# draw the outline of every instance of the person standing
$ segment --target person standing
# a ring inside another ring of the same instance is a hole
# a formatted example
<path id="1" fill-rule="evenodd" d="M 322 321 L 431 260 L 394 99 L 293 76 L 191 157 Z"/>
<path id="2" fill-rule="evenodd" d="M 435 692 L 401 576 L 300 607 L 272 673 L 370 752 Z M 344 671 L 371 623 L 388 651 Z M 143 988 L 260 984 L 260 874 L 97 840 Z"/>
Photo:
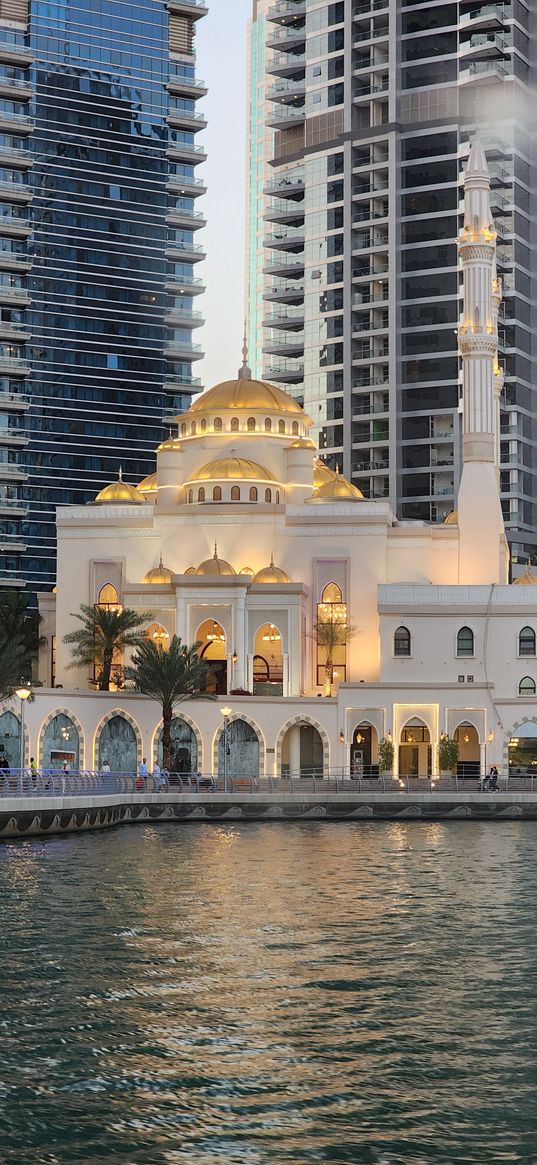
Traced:
<path id="1" fill-rule="evenodd" d="M 138 791 L 142 791 L 146 788 L 148 775 L 147 759 L 143 757 L 138 770 L 138 776 L 136 782 L 136 788 Z"/>
<path id="2" fill-rule="evenodd" d="M 162 778 L 160 765 L 156 762 L 155 762 L 152 775 L 153 777 L 154 791 L 159 792 L 162 786 Z"/>

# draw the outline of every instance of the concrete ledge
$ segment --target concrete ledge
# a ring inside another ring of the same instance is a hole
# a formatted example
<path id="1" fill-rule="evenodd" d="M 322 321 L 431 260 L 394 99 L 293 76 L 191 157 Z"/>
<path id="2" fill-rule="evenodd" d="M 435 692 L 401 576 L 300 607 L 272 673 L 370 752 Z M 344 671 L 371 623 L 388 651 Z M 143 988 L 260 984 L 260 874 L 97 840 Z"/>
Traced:
<path id="1" fill-rule="evenodd" d="M 128 794 L 0 799 L 0 840 L 88 831 L 120 825 L 166 822 L 187 823 L 235 821 L 253 822 L 325 820 L 335 821 L 414 820 L 432 821 L 467 820 L 494 821 L 510 819 L 537 820 L 537 793 L 463 793 L 424 792 L 415 794 L 371 793 L 260 793 L 244 794 L 207 792 L 202 793 Z"/>

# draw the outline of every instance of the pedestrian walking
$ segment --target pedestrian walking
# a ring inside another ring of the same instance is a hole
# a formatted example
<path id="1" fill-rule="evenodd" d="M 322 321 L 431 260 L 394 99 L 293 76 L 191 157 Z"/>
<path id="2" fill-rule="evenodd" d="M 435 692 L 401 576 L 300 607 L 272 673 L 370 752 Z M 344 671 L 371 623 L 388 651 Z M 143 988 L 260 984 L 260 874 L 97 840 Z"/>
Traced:
<path id="1" fill-rule="evenodd" d="M 143 757 L 138 769 L 138 776 L 136 782 L 136 789 L 139 791 L 143 791 L 146 787 L 149 773 L 147 763 L 147 759 Z"/>

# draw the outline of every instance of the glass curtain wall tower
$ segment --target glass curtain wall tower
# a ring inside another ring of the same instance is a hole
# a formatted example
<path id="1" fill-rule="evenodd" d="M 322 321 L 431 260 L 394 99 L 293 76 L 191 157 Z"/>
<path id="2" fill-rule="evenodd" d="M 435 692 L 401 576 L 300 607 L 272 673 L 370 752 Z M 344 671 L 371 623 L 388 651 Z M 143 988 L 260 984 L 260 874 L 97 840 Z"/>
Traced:
<path id="1" fill-rule="evenodd" d="M 460 473 L 460 376 L 456 330 L 462 304 L 456 240 L 462 219 L 462 177 L 471 139 L 477 131 L 484 145 L 491 174 L 494 227 L 498 235 L 498 266 L 504 294 L 499 353 L 505 376 L 501 422 L 501 483 L 503 507 L 515 561 L 535 557 L 537 545 L 537 480 L 532 455 L 536 424 L 534 339 L 536 256 L 530 221 L 535 218 L 535 26 L 527 0 L 508 0 L 496 6 L 474 0 L 408 2 L 404 0 L 274 0 L 266 14 L 267 72 L 265 90 L 266 123 L 273 135 L 261 201 L 266 227 L 263 249 L 265 316 L 263 375 L 295 391 L 316 423 L 322 449 L 368 497 L 389 497 L 401 518 L 441 522 L 452 512 Z"/>
<path id="2" fill-rule="evenodd" d="M 152 470 L 154 448 L 166 432 L 166 424 L 201 386 L 191 371 L 202 351 L 193 334 L 203 321 L 195 300 L 203 288 L 195 266 L 204 255 L 195 233 L 205 223 L 195 201 L 205 190 L 195 168 L 206 156 L 195 138 L 206 122 L 196 103 L 206 90 L 195 74 L 194 34 L 197 20 L 208 11 L 201 0 L 66 0 L 0 0 L 0 20 L 0 581 L 5 585 L 51 586 L 55 579 L 55 506 L 85 503 L 122 468 L 125 479 L 136 482 Z"/>

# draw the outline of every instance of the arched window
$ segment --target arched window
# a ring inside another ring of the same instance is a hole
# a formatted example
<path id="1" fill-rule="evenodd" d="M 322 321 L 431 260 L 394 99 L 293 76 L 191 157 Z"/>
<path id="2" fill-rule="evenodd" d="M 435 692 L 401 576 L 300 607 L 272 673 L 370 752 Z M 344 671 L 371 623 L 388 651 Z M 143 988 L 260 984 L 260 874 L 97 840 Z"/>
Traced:
<path id="1" fill-rule="evenodd" d="M 251 432 L 251 431 L 255 431 L 256 427 L 256 425 L 255 418 L 251 417 L 250 416 L 247 420 L 247 430 Z"/>
<path id="2" fill-rule="evenodd" d="M 220 486 L 215 486 L 213 489 L 213 501 L 221 501 L 222 499 L 222 491 Z"/>
<path id="3" fill-rule="evenodd" d="M 279 504 L 280 502 L 280 493 L 278 489 L 276 492 L 276 504 Z"/>
<path id="4" fill-rule="evenodd" d="M 108 610 L 114 610 L 119 608 L 119 598 L 117 590 L 113 584 L 107 583 L 100 589 L 98 599 L 97 605 Z"/>
<path id="5" fill-rule="evenodd" d="M 530 677 L 525 677 L 519 682 L 518 693 L 519 695 L 530 696 L 536 694 L 536 684 L 534 679 Z"/>
<path id="6" fill-rule="evenodd" d="M 266 432 L 270 432 L 272 428 L 272 422 L 270 418 L 266 418 L 265 420 L 264 427 Z"/>
<path id="7" fill-rule="evenodd" d="M 346 661 L 348 636 L 347 629 L 348 623 L 347 606 L 343 599 L 342 590 L 336 583 L 330 582 L 323 587 L 320 600 L 317 604 L 317 614 L 315 628 L 315 636 L 317 643 L 317 684 L 324 686 L 326 695 L 331 694 L 333 685 L 346 680 Z"/>
<path id="8" fill-rule="evenodd" d="M 186 424 L 184 423 L 182 424 L 181 425 L 181 436 L 186 436 L 187 428 Z"/>
<path id="9" fill-rule="evenodd" d="M 191 435 L 196 435 L 197 427 L 196 428 L 196 423 L 194 420 L 191 424 Z"/>
<path id="10" fill-rule="evenodd" d="M 237 432 L 239 429 L 239 420 L 236 416 L 231 419 L 230 430 L 233 432 Z"/>
<path id="11" fill-rule="evenodd" d="M 201 432 L 205 432 L 207 427 L 207 423 L 205 419 L 201 420 L 200 428 Z"/>
<path id="12" fill-rule="evenodd" d="M 231 501 L 240 501 L 240 488 L 237 486 L 232 486 L 231 491 Z"/>
<path id="13" fill-rule="evenodd" d="M 272 495 L 270 487 L 265 490 L 265 502 L 267 503 L 271 503 L 272 499 Z"/>
<path id="14" fill-rule="evenodd" d="M 279 433 L 285 433 L 286 430 L 285 425 L 285 421 L 281 419 L 280 419 L 278 423 L 278 429 Z"/>
<path id="15" fill-rule="evenodd" d="M 322 593 L 321 600 L 324 603 L 340 603 L 343 601 L 341 588 L 335 583 L 331 582 L 325 586 Z"/>
<path id="16" fill-rule="evenodd" d="M 402 626 L 395 631 L 394 638 L 394 656 L 410 656 L 411 652 L 411 636 L 409 631 L 406 627 Z"/>
<path id="17" fill-rule="evenodd" d="M 536 637 L 535 632 L 530 626 L 526 626 L 519 632 L 518 646 L 519 656 L 535 656 L 536 652 Z"/>
<path id="18" fill-rule="evenodd" d="M 188 503 L 192 503 L 193 501 L 193 489 L 189 489 L 188 494 Z"/>
<path id="19" fill-rule="evenodd" d="M 252 502 L 257 502 L 258 498 L 258 492 L 257 488 L 254 486 L 250 488 L 249 493 L 249 500 Z"/>
<path id="20" fill-rule="evenodd" d="M 297 421 L 293 421 L 295 422 L 292 422 L 292 434 L 294 435 L 298 435 L 299 433 L 299 426 Z"/>
<path id="21" fill-rule="evenodd" d="M 470 656 L 474 656 L 474 633 L 468 626 L 464 626 L 457 632 L 457 650 L 456 652 L 458 657 Z"/>
<path id="22" fill-rule="evenodd" d="M 217 416 L 214 420 L 214 425 L 213 425 L 215 433 L 216 432 L 221 432 L 223 427 L 222 418 L 218 417 Z"/>
<path id="23" fill-rule="evenodd" d="M 198 490 L 198 502 L 204 502 L 205 500 L 205 489 L 201 486 Z"/>

